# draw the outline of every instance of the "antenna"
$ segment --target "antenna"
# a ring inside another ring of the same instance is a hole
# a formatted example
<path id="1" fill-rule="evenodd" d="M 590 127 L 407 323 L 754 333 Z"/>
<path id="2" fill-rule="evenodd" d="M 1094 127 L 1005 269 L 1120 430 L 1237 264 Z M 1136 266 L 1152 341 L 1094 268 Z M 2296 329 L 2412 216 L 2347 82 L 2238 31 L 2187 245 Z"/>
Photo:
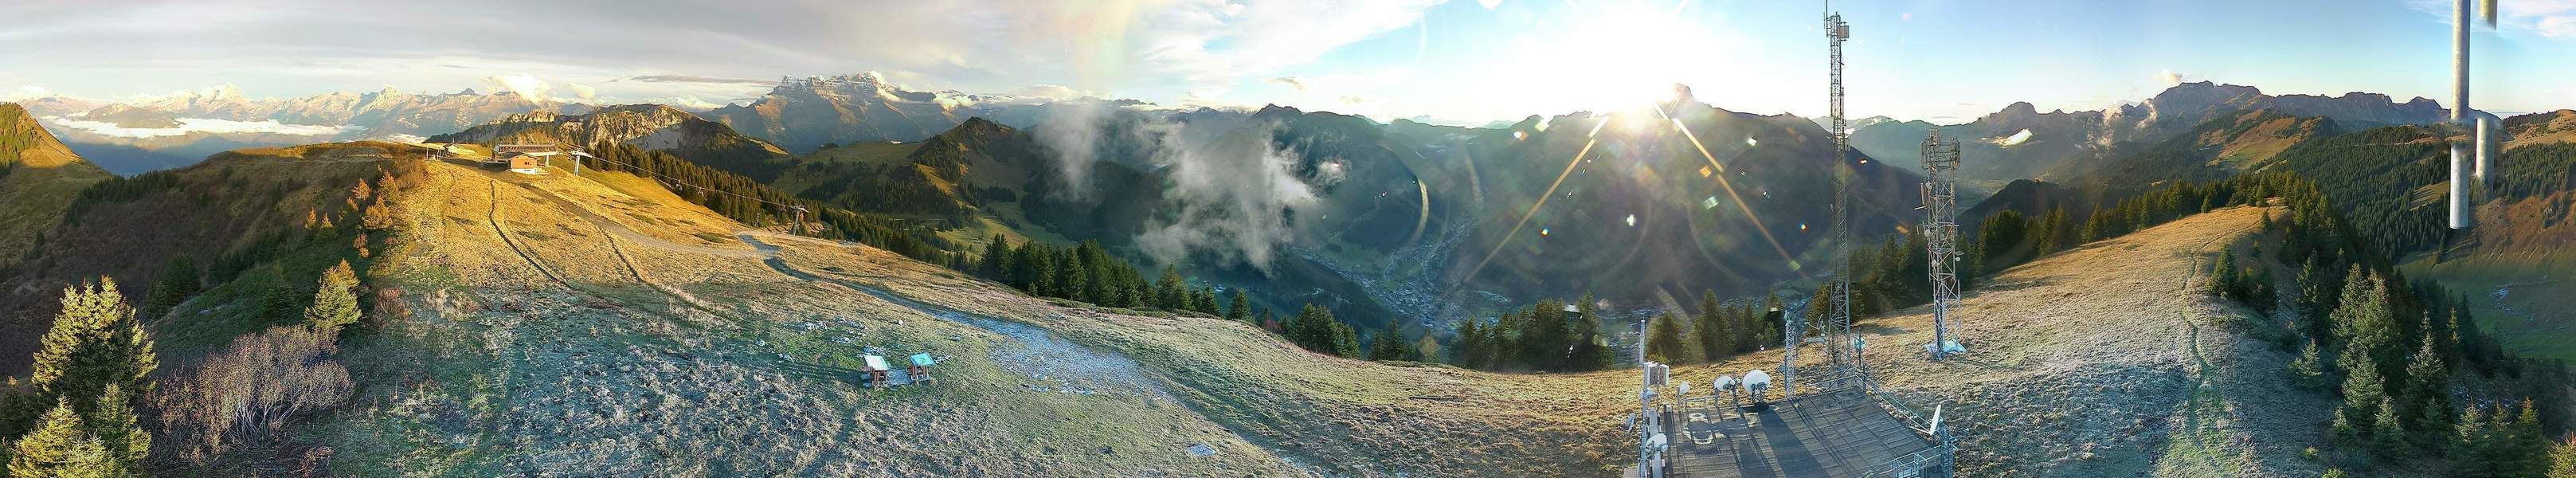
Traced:
<path id="1" fill-rule="evenodd" d="M 1866 373 L 1860 360 L 1862 342 L 1851 334 L 1850 292 L 1852 271 L 1847 250 L 1850 242 L 1850 192 L 1852 171 L 1849 154 L 1848 122 L 1845 118 L 1843 76 L 1844 63 L 1841 45 L 1850 38 L 1850 27 L 1829 6 L 1822 23 L 1829 42 L 1829 134 L 1832 139 L 1831 163 L 1835 195 L 1832 206 L 1832 246 L 1830 250 L 1833 280 L 1822 287 L 1829 287 L 1829 312 L 1825 324 L 1805 324 L 1802 317 L 1790 318 L 1786 328 L 1781 386 L 1784 398 L 1794 392 L 1797 347 L 1809 327 L 1818 327 L 1827 357 L 1825 370 L 1831 379 L 1858 379 L 1866 385 Z"/>
<path id="2" fill-rule="evenodd" d="M 1960 289 L 1955 270 L 1958 255 L 1955 243 L 1957 236 L 1955 180 L 1953 173 L 1958 168 L 1959 156 L 1957 142 L 1944 142 L 1937 126 L 1932 128 L 1921 146 L 1925 176 L 1922 187 L 1925 217 L 1920 228 L 1925 240 L 1934 319 L 1934 341 L 1928 347 L 1930 358 L 1937 361 L 1947 355 L 1951 349 L 1948 326 L 1949 312 L 1960 299 Z"/>

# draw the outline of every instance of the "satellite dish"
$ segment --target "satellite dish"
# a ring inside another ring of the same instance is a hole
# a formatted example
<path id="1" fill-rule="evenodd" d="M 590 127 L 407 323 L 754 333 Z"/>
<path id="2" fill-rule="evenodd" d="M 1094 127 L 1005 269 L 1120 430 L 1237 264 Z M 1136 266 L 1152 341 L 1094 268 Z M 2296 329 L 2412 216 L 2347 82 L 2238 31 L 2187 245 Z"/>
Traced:
<path id="1" fill-rule="evenodd" d="M 1738 387 L 1738 382 L 1736 378 L 1730 375 L 1725 375 L 1721 374 L 1712 383 L 1713 391 L 1731 391 Z"/>
<path id="2" fill-rule="evenodd" d="M 1769 374 L 1765 371 L 1761 369 L 1755 369 L 1748 372 L 1745 376 L 1743 380 L 1744 385 L 1748 387 L 1765 386 L 1769 385 L 1772 380 Z"/>
<path id="3" fill-rule="evenodd" d="M 1681 397 L 1686 397 L 1689 395 L 1691 386 L 1689 382 L 1682 382 L 1677 384 L 1677 391 L 1676 396 Z"/>
<path id="4" fill-rule="evenodd" d="M 1939 433 L 1941 421 L 1942 409 L 1941 405 L 1936 404 L 1936 408 L 1929 423 L 1929 431 L 1926 433 L 1938 437 Z"/>

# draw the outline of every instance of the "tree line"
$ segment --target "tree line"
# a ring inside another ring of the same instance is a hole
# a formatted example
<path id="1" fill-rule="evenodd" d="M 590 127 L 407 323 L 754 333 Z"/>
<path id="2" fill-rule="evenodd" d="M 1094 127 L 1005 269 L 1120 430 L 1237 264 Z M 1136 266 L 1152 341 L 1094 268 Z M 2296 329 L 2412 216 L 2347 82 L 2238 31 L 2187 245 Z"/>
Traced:
<path id="1" fill-rule="evenodd" d="M 965 258 L 944 240 L 928 234 L 913 232 L 886 218 L 859 213 L 786 194 L 752 178 L 713 167 L 697 164 L 664 151 L 648 150 L 628 144 L 604 143 L 592 146 L 590 151 L 606 161 L 597 168 L 625 172 L 656 180 L 684 200 L 748 225 L 777 225 L 789 222 L 792 207 L 804 207 L 808 211 L 807 220 L 822 226 L 818 228 L 798 227 L 799 232 L 820 238 L 858 242 L 927 262 L 958 267 Z"/>
<path id="2" fill-rule="evenodd" d="M 1605 369 L 1613 363 L 1614 353 L 1601 339 L 1596 324 L 1598 314 L 1591 296 L 1587 293 L 1568 310 L 1569 303 L 1554 299 L 1541 300 L 1523 308 L 1507 311 L 1489 322 L 1471 319 L 1457 325 L 1458 336 L 1448 351 L 1450 363 L 1465 367 L 1490 370 L 1564 372 Z"/>
<path id="3" fill-rule="evenodd" d="M 2301 176 L 2271 172 L 2230 180 L 2240 204 L 2276 200 L 2289 211 L 2278 218 L 2266 211 L 2251 260 L 2239 261 L 2235 250 L 2222 250 L 2207 270 L 2206 293 L 2242 304 L 2268 319 L 2254 332 L 2274 339 L 2275 346 L 2298 353 L 2286 372 L 2294 385 L 2335 395 L 2330 431 L 2340 453 L 2331 458 L 2339 466 L 2360 469 L 2410 457 L 2444 457 L 2465 476 L 2524 477 L 2576 465 L 2576 443 L 2557 442 L 2549 432 L 2567 430 L 2566 403 L 2565 382 L 2572 377 L 2563 362 L 2515 357 L 2476 325 L 2467 297 L 2452 294 L 2433 282 L 2409 282 L 2386 258 L 2356 236 L 2321 189 Z M 2283 284 L 2269 271 L 2293 265 L 2298 272 Z"/>
<path id="4" fill-rule="evenodd" d="M 985 249 L 973 265 L 961 269 L 1035 296 L 1064 299 L 1109 307 L 1156 310 L 1185 313 L 1249 323 L 1275 333 L 1309 351 L 1342 357 L 1381 360 L 1420 360 L 1420 354 L 1404 344 L 1401 330 L 1392 322 L 1373 335 L 1374 343 L 1364 344 L 1355 328 L 1337 319 L 1324 307 L 1309 305 L 1284 321 L 1260 304 L 1253 302 L 1245 289 L 1235 288 L 1228 299 L 1216 287 L 1191 285 L 1175 268 L 1167 265 L 1155 279 L 1147 280 L 1134 265 L 1112 256 L 1097 240 L 1087 240 L 1067 249 L 1031 240 L 1016 244 L 998 235 L 987 237 Z"/>

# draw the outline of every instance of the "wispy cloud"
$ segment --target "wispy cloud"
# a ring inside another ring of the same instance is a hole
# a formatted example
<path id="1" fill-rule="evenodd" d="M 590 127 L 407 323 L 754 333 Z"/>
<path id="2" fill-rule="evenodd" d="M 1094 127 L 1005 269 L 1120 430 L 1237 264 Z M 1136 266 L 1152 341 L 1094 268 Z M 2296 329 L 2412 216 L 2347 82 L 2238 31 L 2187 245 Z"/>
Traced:
<path id="1" fill-rule="evenodd" d="M 2557 40 L 2576 41 L 2576 0 L 2499 0 L 2497 9 L 2499 27 L 2528 31 L 2543 37 Z M 2446 23 L 2453 14 L 2457 0 L 2410 0 L 2409 5 L 2418 10 L 2433 14 Z"/>
<path id="2" fill-rule="evenodd" d="M 613 83 L 623 81 L 650 83 L 691 83 L 729 85 L 770 86 L 776 82 L 770 80 L 684 75 L 658 74 L 632 76 L 608 81 Z"/>
<path id="3" fill-rule="evenodd" d="M 255 122 L 200 118 L 178 118 L 180 126 L 167 128 L 127 128 L 108 122 L 49 117 L 49 121 L 55 125 L 78 131 L 106 136 L 128 138 L 146 138 L 170 136 L 182 136 L 199 133 L 215 134 L 258 133 L 306 136 L 330 136 L 345 132 L 349 127 L 287 124 L 272 120 L 264 120 Z"/>

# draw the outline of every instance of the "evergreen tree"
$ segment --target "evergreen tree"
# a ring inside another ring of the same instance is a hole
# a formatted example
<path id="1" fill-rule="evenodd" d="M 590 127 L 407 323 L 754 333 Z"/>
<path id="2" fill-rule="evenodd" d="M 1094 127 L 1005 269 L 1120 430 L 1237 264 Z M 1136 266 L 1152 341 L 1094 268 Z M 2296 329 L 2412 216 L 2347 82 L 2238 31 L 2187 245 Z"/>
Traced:
<path id="1" fill-rule="evenodd" d="M 1167 266 L 1158 280 L 1155 284 L 1155 307 L 1170 310 L 1182 310 L 1186 309 L 1184 286 L 1181 278 L 1174 267 Z"/>
<path id="2" fill-rule="evenodd" d="M 2310 257 L 2305 262 L 2297 279 L 2300 289 L 2294 302 L 2306 325 L 2305 329 L 2313 336 L 2322 336 L 2327 332 L 2329 323 L 2326 319 L 2330 312 L 2336 308 L 2338 294 L 2344 286 L 2331 266 L 2321 263 L 2317 257 Z"/>
<path id="3" fill-rule="evenodd" d="M 152 287 L 137 314 L 140 320 L 158 319 L 186 300 L 198 294 L 201 290 L 200 272 L 188 254 L 175 255 L 164 268 L 159 279 Z"/>
<path id="4" fill-rule="evenodd" d="M 1699 358 L 1704 361 L 1717 361 L 1732 355 L 1738 346 L 1739 340 L 1735 333 L 1727 325 L 1727 318 L 1713 290 L 1703 290 L 1697 304 L 1698 308 L 1692 328 L 1693 336 L 1700 350 Z"/>
<path id="5" fill-rule="evenodd" d="M 151 436 L 137 425 L 137 418 L 130 404 L 134 399 L 117 385 L 110 384 L 103 395 L 99 396 L 96 410 L 87 421 L 87 430 L 104 444 L 107 454 L 126 469 L 139 470 L 139 464 L 148 455 Z"/>
<path id="6" fill-rule="evenodd" d="M 1347 358 L 1361 358 L 1360 342 L 1354 329 L 1346 324 L 1331 318 L 1329 311 L 1323 316 L 1331 331 L 1331 353 L 1336 356 Z"/>
<path id="7" fill-rule="evenodd" d="M 1457 337 L 1448 351 L 1450 358 L 1449 363 L 1468 368 L 1484 368 L 1488 365 L 1484 359 L 1488 354 L 1489 346 L 1479 320 L 1470 318 L 1461 321 L 1456 327 Z"/>
<path id="8" fill-rule="evenodd" d="M 1681 333 L 1679 321 L 1671 313 L 1665 313 L 1654 318 L 1649 324 L 1645 341 L 1647 359 L 1662 363 L 1673 364 L 1685 363 L 1690 359 Z"/>
<path id="9" fill-rule="evenodd" d="M 68 397 L 57 399 L 57 405 L 44 413 L 33 430 L 16 442 L 8 464 L 9 476 L 23 478 L 59 476 L 74 459 L 75 449 L 84 441 L 94 441 L 94 437 L 88 435 L 79 416 L 74 410 Z"/>
<path id="10" fill-rule="evenodd" d="M 2483 406 L 2473 405 L 2463 411 L 2456 427 L 2457 431 L 2451 438 L 2452 447 L 2449 454 L 2454 464 L 2460 467 L 2458 471 L 2467 476 L 2500 476 L 2503 463 L 2495 453 L 2499 430 Z"/>
<path id="11" fill-rule="evenodd" d="M 2294 385 L 2311 389 L 2322 388 L 2328 384 L 2326 366 L 2319 355 L 2317 343 L 2310 341 L 2301 350 L 2301 354 L 2289 365 L 2289 371 Z"/>
<path id="12" fill-rule="evenodd" d="M 1210 287 L 1196 290 L 1192 297 L 1192 310 L 1211 316 L 1217 316 L 1222 313 L 1216 302 L 1214 289 Z"/>
<path id="13" fill-rule="evenodd" d="M 319 279 L 313 302 L 303 313 L 304 323 L 315 330 L 327 333 L 336 333 L 346 326 L 357 322 L 361 315 L 354 289 L 358 287 L 358 282 L 347 261 L 343 260 L 323 273 Z"/>
<path id="14" fill-rule="evenodd" d="M 2551 447 L 2549 439 L 2538 422 L 2539 413 L 2535 410 L 2533 401 L 2527 399 L 2522 401 L 2520 409 L 2512 422 L 2504 427 L 2507 437 L 2502 446 L 2504 453 L 2509 457 L 2505 461 L 2514 467 L 2506 472 L 2512 476 L 2542 476 L 2549 472 L 2547 467 L 2552 464 L 2549 458 Z"/>
<path id="15" fill-rule="evenodd" d="M 96 283 L 66 289 L 60 312 L 44 337 L 34 358 L 32 383 L 42 398 L 73 398 L 74 411 L 87 413 L 93 410 L 92 405 L 112 386 L 142 394 L 150 390 L 146 377 L 157 365 L 152 341 L 136 321 L 111 279 L 102 278 Z"/>
<path id="16" fill-rule="evenodd" d="M 2335 325 L 2334 334 L 2342 349 L 2336 364 L 2348 374 L 2358 374 L 2360 368 L 2372 369 L 2370 374 L 2375 380 L 2385 372 L 2383 357 L 2388 357 L 2398 334 L 2396 323 L 2385 294 L 2385 288 L 2378 277 L 2367 272 L 2356 265 L 2351 269 L 2336 308 L 2329 315 L 2329 320 Z M 2364 402 L 2349 405 L 2374 405 Z M 2370 410 L 2359 410 L 2366 414 Z"/>
<path id="17" fill-rule="evenodd" d="M 1230 301 L 1225 318 L 1230 320 L 1241 321 L 1249 320 L 1252 316 L 1248 296 L 1243 289 L 1238 288 Z"/>
<path id="18" fill-rule="evenodd" d="M 2550 460 L 2552 464 L 2547 478 L 2576 478 L 2576 436 L 2563 440 L 2552 450 Z"/>
<path id="19" fill-rule="evenodd" d="M 2237 268 L 2232 253 L 2223 250 L 2218 253 L 2210 271 L 2210 277 L 2206 282 L 2207 292 L 2212 295 L 2231 300 L 2243 300 L 2235 291 L 2235 285 L 2238 281 L 2236 276 Z"/>
<path id="20" fill-rule="evenodd" d="M 2419 445 L 2428 448 L 2439 448 L 2440 438 L 2453 428 L 2449 397 L 2449 371 L 2435 347 L 2436 339 L 2428 334 L 2422 344 L 2410 360 L 2406 372 L 2412 411 L 2407 429 L 2411 430 Z"/>
<path id="21" fill-rule="evenodd" d="M 2338 430 L 2344 434 L 2373 429 L 2375 425 L 2371 420 L 2377 416 L 2380 408 L 2386 401 L 2382 380 L 2375 366 L 2364 366 L 2350 369 L 2343 385 L 2343 395 L 2344 403 L 2339 412 L 2350 426 L 2348 430 Z"/>
<path id="22" fill-rule="evenodd" d="M 996 233 L 988 239 L 977 275 L 999 281 L 1006 281 L 1007 264 L 1010 257 L 1012 248 L 1006 239 Z"/>
<path id="23" fill-rule="evenodd" d="M 1099 301 L 1088 294 L 1092 287 L 1088 269 L 1082 262 L 1079 254 L 1068 254 L 1059 264 L 1056 276 L 1058 283 L 1057 296 L 1078 301 L 1095 303 Z"/>
<path id="24" fill-rule="evenodd" d="M 2383 456 L 2393 457 L 2398 456 L 2406 450 L 2405 433 L 2399 424 L 2401 419 L 2393 405 L 2394 400 L 2382 400 L 2371 420 L 2371 440 L 2372 448 Z"/>
<path id="25" fill-rule="evenodd" d="M 1403 360 L 1407 354 L 1408 343 L 1403 339 L 1403 335 L 1396 321 L 1390 320 L 1379 330 L 1371 334 L 1372 338 L 1368 353 L 1369 360 Z"/>

